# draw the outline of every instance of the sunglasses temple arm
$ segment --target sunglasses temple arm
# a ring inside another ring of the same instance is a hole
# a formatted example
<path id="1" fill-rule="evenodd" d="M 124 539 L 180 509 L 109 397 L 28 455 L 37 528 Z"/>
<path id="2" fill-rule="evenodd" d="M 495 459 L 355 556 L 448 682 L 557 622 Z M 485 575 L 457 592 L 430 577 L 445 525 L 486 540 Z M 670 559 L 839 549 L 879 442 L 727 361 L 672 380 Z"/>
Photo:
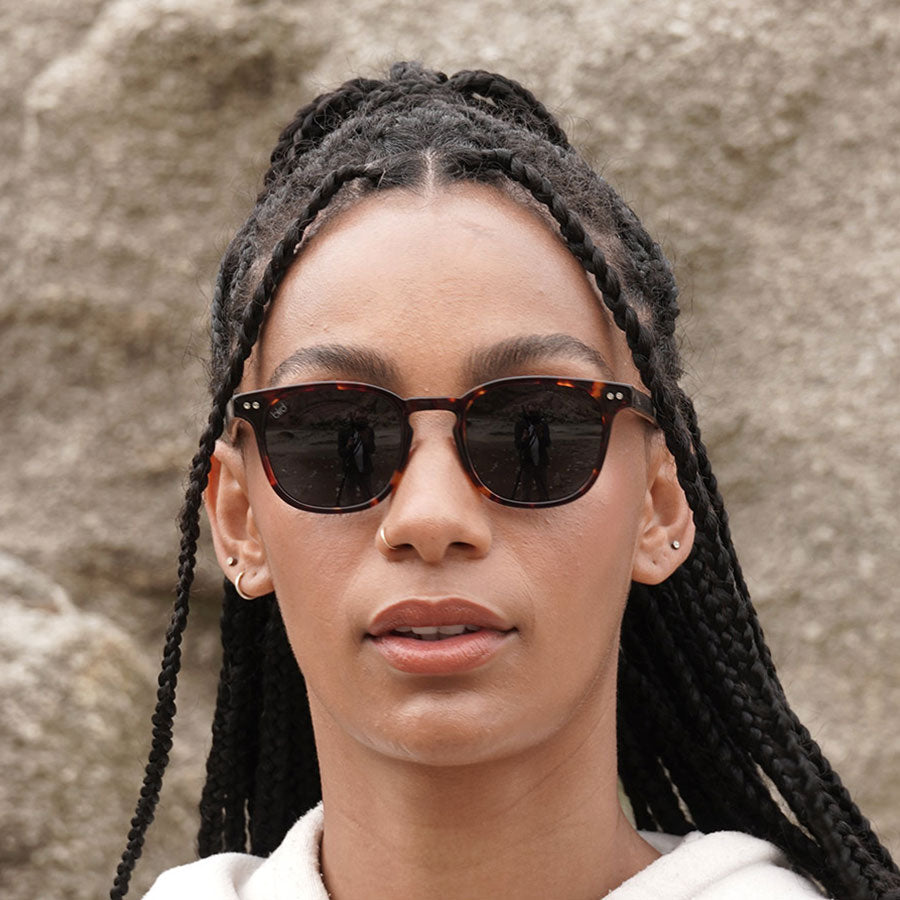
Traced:
<path id="1" fill-rule="evenodd" d="M 655 425 L 658 424 L 651 398 L 646 394 L 633 388 L 632 395 L 632 405 L 635 411 Z"/>
<path id="2" fill-rule="evenodd" d="M 223 435 L 233 439 L 238 417 L 235 415 L 234 400 L 233 398 L 226 403 L 225 414 L 223 425 Z"/>

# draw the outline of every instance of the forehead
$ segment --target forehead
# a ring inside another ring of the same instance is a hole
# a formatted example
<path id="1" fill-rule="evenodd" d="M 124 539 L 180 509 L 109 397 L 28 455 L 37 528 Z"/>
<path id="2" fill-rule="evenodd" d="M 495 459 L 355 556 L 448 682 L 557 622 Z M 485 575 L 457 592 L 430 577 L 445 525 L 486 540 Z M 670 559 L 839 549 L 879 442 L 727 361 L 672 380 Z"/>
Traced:
<path id="1" fill-rule="evenodd" d="M 301 348 L 340 345 L 374 351 L 389 362 L 402 382 L 394 387 L 416 393 L 459 393 L 473 385 L 464 383 L 463 368 L 474 352 L 526 335 L 569 335 L 599 351 L 615 370 L 623 367 L 624 341 L 608 319 L 595 287 L 559 238 L 536 213 L 496 189 L 484 185 L 462 184 L 421 194 L 399 189 L 371 194 L 333 218 L 309 242 L 286 277 L 269 312 L 251 370 L 254 386 L 264 386 L 280 364 Z M 600 378 L 622 373 L 600 371 L 582 358 L 561 369 L 567 360 L 549 358 L 545 366 L 553 373 Z M 310 372 L 307 378 L 336 377 L 341 373 Z"/>

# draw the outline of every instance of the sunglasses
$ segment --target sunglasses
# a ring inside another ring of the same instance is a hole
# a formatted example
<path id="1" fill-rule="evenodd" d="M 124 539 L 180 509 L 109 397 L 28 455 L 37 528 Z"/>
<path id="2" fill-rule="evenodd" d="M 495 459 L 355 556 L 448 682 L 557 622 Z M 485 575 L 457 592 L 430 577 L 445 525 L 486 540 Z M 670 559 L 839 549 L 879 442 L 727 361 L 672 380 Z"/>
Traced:
<path id="1" fill-rule="evenodd" d="M 381 387 L 362 383 L 334 381 L 306 383 L 236 394 L 228 406 L 228 428 L 240 419 L 251 424 L 265 471 L 274 491 L 293 508 L 322 513 L 352 512 L 374 506 L 389 495 L 408 461 L 413 430 L 409 423 L 409 414 L 429 410 L 449 410 L 456 415 L 454 435 L 462 465 L 479 491 L 495 502 L 513 507 L 542 508 L 568 503 L 586 493 L 601 471 L 614 416 L 629 408 L 656 425 L 650 396 L 630 386 L 618 383 L 550 377 L 530 376 L 505 378 L 484 383 L 460 397 L 417 397 L 405 399 Z"/>

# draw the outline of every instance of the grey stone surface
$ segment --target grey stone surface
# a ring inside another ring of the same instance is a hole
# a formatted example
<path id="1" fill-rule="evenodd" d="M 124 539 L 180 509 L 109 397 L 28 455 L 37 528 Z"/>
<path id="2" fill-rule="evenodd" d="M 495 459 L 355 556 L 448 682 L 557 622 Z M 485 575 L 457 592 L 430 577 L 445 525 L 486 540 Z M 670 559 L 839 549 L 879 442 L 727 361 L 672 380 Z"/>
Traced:
<path id="1" fill-rule="evenodd" d="M 34 768 L 34 818 L 5 849 L 46 872 L 80 858 L 91 872 L 113 868 L 136 791 L 102 775 L 120 758 L 111 722 L 150 697 L 139 685 L 156 663 L 174 576 L 174 514 L 203 411 L 204 319 L 217 258 L 254 193 L 265 156 L 281 124 L 312 94 L 353 74 L 374 72 L 394 58 L 421 58 L 446 71 L 481 65 L 522 78 L 562 116 L 567 127 L 666 244 L 682 286 L 689 376 L 732 516 L 738 548 L 790 696 L 894 851 L 900 849 L 900 679 L 896 649 L 900 635 L 900 402 L 900 290 L 900 162 L 900 29 L 893 0 L 818 3 L 718 0 L 425 4 L 402 0 L 350 0 L 338 6 L 252 0 L 33 0 L 27 4 L 1 0 L 0 239 L 5 250 L 0 280 L 0 392 L 4 413 L 0 545 L 65 589 L 76 607 L 61 613 L 15 603 L 9 615 L 38 660 L 75 638 L 50 627 L 24 627 L 34 616 L 126 630 L 138 645 L 126 651 L 119 632 L 103 658 L 83 648 L 71 660 L 121 688 L 89 695 L 93 746 L 54 744 L 61 756 L 83 761 L 76 777 L 62 764 Z M 200 759 L 214 652 L 214 575 L 207 555 L 200 579 L 193 644 L 198 709 L 183 721 L 185 754 Z M 45 809 L 53 771 L 58 785 L 93 778 L 109 792 L 79 827 L 76 806 L 51 827 Z M 97 896 L 95 877 L 71 872 L 69 896 Z M 142 759 L 148 725 L 127 728 L 131 759 Z M 29 663 L 31 683 L 79 692 Z M 150 849 L 178 831 L 175 824 L 151 831 Z M 180 840 L 188 856 L 192 825 L 184 825 Z M 45 583 L 32 597 L 58 597 Z M 104 852 L 87 852 L 85 831 Z M 35 707 L 38 735 L 48 714 Z"/>
<path id="2" fill-rule="evenodd" d="M 0 553 L 0 728 L 4 737 L 0 749 L 0 895 L 6 898 L 84 898 L 105 896 L 111 883 L 111 862 L 122 845 L 122 835 L 130 817 L 146 751 L 148 721 L 156 674 L 135 642 L 104 615 L 78 609 L 61 586 L 9 554 Z M 185 858 L 185 835 L 192 826 L 196 778 L 183 763 L 184 752 L 178 750 L 170 781 L 170 794 L 161 813 L 162 824 L 148 852 L 147 869 L 162 867 L 169 858 Z"/>

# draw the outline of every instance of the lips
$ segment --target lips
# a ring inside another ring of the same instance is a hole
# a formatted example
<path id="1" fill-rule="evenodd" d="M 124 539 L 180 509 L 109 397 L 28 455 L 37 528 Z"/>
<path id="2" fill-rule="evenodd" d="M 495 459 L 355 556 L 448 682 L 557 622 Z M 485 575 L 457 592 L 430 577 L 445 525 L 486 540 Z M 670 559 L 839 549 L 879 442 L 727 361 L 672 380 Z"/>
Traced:
<path id="1" fill-rule="evenodd" d="M 388 607 L 377 614 L 367 630 L 370 636 L 377 637 L 402 629 L 437 627 L 449 627 L 461 625 L 478 630 L 490 630 L 505 632 L 512 630 L 512 625 L 497 614 L 487 608 L 473 602 L 457 598 L 432 601 L 415 599 L 401 602 Z"/>
<path id="2" fill-rule="evenodd" d="M 392 605 L 377 614 L 368 628 L 366 637 L 390 666 L 400 671 L 414 674 L 447 675 L 471 670 L 482 666 L 497 654 L 515 633 L 515 628 L 498 614 L 478 604 L 457 597 L 435 601 L 409 600 Z"/>

